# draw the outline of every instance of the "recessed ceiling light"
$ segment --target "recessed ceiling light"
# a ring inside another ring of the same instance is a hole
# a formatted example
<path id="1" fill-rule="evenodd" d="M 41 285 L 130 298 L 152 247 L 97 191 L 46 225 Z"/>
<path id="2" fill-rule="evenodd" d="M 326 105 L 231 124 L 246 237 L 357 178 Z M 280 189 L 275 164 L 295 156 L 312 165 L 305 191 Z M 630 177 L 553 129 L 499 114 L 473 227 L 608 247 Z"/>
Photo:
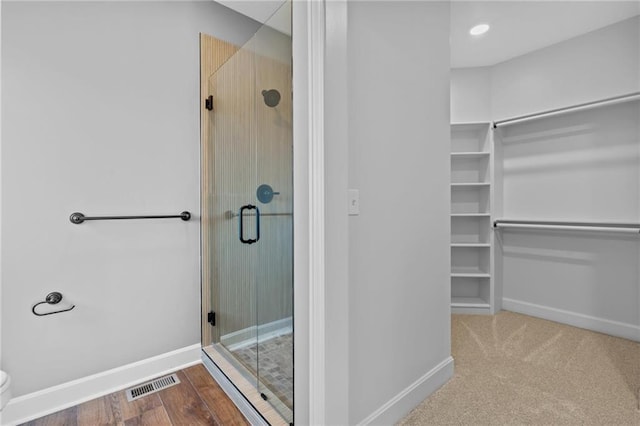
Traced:
<path id="1" fill-rule="evenodd" d="M 480 24 L 471 28 L 469 32 L 472 36 L 479 36 L 486 33 L 490 28 L 491 27 L 487 24 Z"/>

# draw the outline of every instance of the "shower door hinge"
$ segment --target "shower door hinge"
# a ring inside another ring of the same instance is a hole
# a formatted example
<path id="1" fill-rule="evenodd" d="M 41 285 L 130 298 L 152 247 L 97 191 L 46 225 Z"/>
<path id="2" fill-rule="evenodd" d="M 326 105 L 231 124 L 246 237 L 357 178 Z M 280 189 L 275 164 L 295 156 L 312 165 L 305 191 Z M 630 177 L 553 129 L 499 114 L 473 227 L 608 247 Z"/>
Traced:
<path id="1" fill-rule="evenodd" d="M 214 110 L 213 109 L 213 97 L 211 94 L 209 97 L 205 99 L 205 108 L 210 111 Z"/>
<path id="2" fill-rule="evenodd" d="M 213 326 L 215 326 L 215 312 L 212 311 L 208 313 L 207 317 L 207 321 Z"/>

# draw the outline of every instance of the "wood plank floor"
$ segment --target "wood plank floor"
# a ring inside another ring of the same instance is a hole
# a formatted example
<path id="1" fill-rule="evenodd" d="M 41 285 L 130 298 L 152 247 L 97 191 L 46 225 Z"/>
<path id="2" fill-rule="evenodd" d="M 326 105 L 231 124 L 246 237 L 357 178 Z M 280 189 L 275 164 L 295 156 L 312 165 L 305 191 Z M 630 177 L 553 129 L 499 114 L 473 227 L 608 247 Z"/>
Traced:
<path id="1" fill-rule="evenodd" d="M 180 384 L 171 387 L 128 403 L 124 390 L 119 391 L 26 423 L 30 426 L 71 426 L 123 425 L 127 426 L 142 425 L 164 426 L 177 425 L 249 425 L 244 417 L 206 370 L 202 363 L 177 372 Z"/>

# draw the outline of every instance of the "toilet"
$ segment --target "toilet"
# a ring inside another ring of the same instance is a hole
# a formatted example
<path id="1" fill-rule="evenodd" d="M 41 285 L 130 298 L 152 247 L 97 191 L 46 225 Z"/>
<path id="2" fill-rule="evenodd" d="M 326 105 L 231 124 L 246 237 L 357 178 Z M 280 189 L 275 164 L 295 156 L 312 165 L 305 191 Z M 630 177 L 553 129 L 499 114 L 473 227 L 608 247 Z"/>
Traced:
<path id="1" fill-rule="evenodd" d="M 3 371 L 0 371 L 0 410 L 2 410 L 11 398 L 11 392 L 10 390 L 11 380 L 8 374 Z"/>

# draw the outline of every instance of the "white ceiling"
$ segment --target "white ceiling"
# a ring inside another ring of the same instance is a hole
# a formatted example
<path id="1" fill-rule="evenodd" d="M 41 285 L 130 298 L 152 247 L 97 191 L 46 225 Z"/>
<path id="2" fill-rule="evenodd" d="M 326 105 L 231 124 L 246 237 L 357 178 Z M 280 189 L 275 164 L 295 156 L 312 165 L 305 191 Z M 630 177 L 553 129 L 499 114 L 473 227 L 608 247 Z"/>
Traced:
<path id="1" fill-rule="evenodd" d="M 504 1 L 453 1 L 451 5 L 451 66 L 455 68 L 466 67 L 489 66 L 606 26 L 640 14 L 640 0 L 633 1 Z M 479 37 L 469 36 L 469 29 L 478 23 L 488 23 L 491 27 L 489 32 Z"/>
<path id="2" fill-rule="evenodd" d="M 451 64 L 452 68 L 489 66 L 586 33 L 640 14 L 640 0 L 617 1 L 613 0 L 570 1 L 546 0 L 500 0 L 494 1 L 472 0 L 467 1 L 451 0 Z M 277 29 L 283 33 L 290 34 L 290 7 L 279 8 L 285 0 L 215 0 L 238 12 Z M 469 35 L 469 28 L 480 23 L 488 23 L 492 29 L 483 36 L 473 37 Z"/>

